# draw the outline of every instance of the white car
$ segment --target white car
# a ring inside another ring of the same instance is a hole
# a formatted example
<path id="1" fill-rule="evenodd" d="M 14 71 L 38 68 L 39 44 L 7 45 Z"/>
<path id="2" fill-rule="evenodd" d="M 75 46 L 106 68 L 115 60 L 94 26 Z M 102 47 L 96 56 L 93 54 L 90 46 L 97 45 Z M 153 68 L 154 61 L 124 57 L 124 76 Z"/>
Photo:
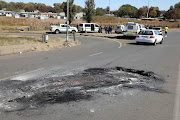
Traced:
<path id="1" fill-rule="evenodd" d="M 115 33 L 123 33 L 125 26 L 123 25 L 116 25 L 115 29 Z"/>
<path id="2" fill-rule="evenodd" d="M 162 36 L 162 27 L 153 27 L 153 30 L 158 30 Z"/>
<path id="3" fill-rule="evenodd" d="M 67 31 L 67 24 L 61 24 L 59 25 L 52 25 L 50 31 L 56 33 L 56 34 L 68 32 Z M 74 32 L 78 32 L 77 28 L 75 27 L 71 27 L 69 24 L 68 26 L 69 27 L 68 31 L 72 33 Z"/>
<path id="4" fill-rule="evenodd" d="M 164 39 L 162 35 L 160 35 L 160 32 L 156 30 L 143 30 L 141 31 L 140 31 L 138 35 L 136 37 L 136 44 L 143 43 L 151 43 L 155 45 L 158 43 L 162 44 Z"/>

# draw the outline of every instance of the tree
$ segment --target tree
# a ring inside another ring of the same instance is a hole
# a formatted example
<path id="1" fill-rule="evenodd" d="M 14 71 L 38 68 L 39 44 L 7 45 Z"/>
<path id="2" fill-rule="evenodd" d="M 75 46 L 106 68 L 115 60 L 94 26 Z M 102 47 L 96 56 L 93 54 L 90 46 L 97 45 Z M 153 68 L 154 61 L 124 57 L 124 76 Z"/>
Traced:
<path id="1" fill-rule="evenodd" d="M 95 16 L 95 4 L 94 0 L 86 0 L 85 3 L 85 19 L 89 24 L 93 19 L 94 14 Z"/>
<path id="2" fill-rule="evenodd" d="M 0 3 L 0 10 L 2 10 L 2 7 Z"/>
<path id="3" fill-rule="evenodd" d="M 63 11 L 64 8 L 62 8 L 62 4 L 60 3 L 54 3 L 54 9 L 56 13 L 64 12 Z"/>
<path id="4" fill-rule="evenodd" d="M 110 9 L 108 5 L 105 10 L 106 14 L 109 14 L 109 11 Z"/>
<path id="5" fill-rule="evenodd" d="M 106 12 L 104 11 L 107 11 L 102 8 L 96 8 L 96 16 L 101 16 L 105 15 Z"/>
<path id="6" fill-rule="evenodd" d="M 138 18 L 146 17 L 146 12 L 147 14 L 146 9 L 147 8 L 141 7 L 143 8 L 139 8 L 138 13 Z"/>
<path id="7" fill-rule="evenodd" d="M 29 2 L 28 4 L 27 2 L 25 9 L 23 9 L 27 12 L 34 12 L 36 10 L 35 5 L 35 3 Z"/>
<path id="8" fill-rule="evenodd" d="M 180 2 L 176 4 L 175 4 L 174 8 L 176 8 L 180 9 Z"/>
<path id="9" fill-rule="evenodd" d="M 165 14 L 165 18 L 170 19 L 176 19 L 174 20 L 179 19 L 180 19 L 180 9 L 174 8 L 176 9 L 170 10 L 168 10 Z"/>
<path id="10" fill-rule="evenodd" d="M 161 10 L 160 12 L 159 7 L 156 7 L 156 11 L 157 13 L 156 17 L 160 17 L 161 13 Z"/>
<path id="11" fill-rule="evenodd" d="M 80 6 L 76 6 L 76 12 L 78 13 L 83 12 L 84 9 Z"/>
<path id="12" fill-rule="evenodd" d="M 121 17 L 129 17 L 134 18 L 132 17 L 137 17 L 138 9 L 135 7 L 128 4 L 126 5 L 124 5 L 119 8 L 118 12 L 118 16 Z"/>
<path id="13" fill-rule="evenodd" d="M 156 9 L 155 7 L 151 7 L 149 10 L 149 17 L 155 18 L 157 14 Z"/>
<path id="14" fill-rule="evenodd" d="M 8 5 L 9 4 L 4 1 L 0 1 L 0 4 L 2 8 L 7 8 Z"/>
<path id="15" fill-rule="evenodd" d="M 69 24 L 71 24 L 71 23 L 74 19 L 74 17 L 76 13 L 76 6 L 72 3 L 74 3 L 74 0 L 70 0 L 69 3 Z M 63 10 L 64 11 L 66 16 L 67 16 L 67 1 L 66 3 Z"/>
<path id="16" fill-rule="evenodd" d="M 172 6 L 170 6 L 170 10 L 173 10 L 175 8 Z"/>

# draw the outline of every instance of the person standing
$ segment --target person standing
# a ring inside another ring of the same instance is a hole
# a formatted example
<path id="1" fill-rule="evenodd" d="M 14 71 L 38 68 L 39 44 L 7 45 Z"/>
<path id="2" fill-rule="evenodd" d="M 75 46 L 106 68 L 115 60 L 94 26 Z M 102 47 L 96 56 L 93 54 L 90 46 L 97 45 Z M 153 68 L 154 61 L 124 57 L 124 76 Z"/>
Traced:
<path id="1" fill-rule="evenodd" d="M 102 24 L 100 27 L 100 33 L 102 33 Z"/>
<path id="2" fill-rule="evenodd" d="M 165 37 L 167 37 L 167 33 L 169 28 L 168 27 L 167 25 L 165 28 Z"/>
<path id="3" fill-rule="evenodd" d="M 105 29 L 104 27 L 105 30 L 106 35 L 107 33 L 107 26 L 105 24 Z"/>

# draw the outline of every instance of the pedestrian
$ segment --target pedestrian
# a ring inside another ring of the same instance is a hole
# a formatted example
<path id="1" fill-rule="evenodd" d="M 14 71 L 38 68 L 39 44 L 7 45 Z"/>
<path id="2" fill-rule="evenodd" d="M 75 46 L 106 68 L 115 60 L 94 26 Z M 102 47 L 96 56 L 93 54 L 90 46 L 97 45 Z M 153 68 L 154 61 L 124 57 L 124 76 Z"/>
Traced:
<path id="1" fill-rule="evenodd" d="M 165 37 L 167 37 L 167 33 L 169 28 L 168 27 L 167 25 L 165 28 Z"/>
<path id="2" fill-rule="evenodd" d="M 102 32 L 102 24 L 101 26 L 101 34 Z"/>
<path id="3" fill-rule="evenodd" d="M 179 29 L 179 25 L 178 23 L 178 27 Z"/>
<path id="4" fill-rule="evenodd" d="M 105 30 L 106 35 L 107 33 L 107 26 L 105 24 L 105 29 L 104 27 Z"/>
<path id="5" fill-rule="evenodd" d="M 78 30 L 79 26 L 77 23 L 77 28 Z"/>
<path id="6" fill-rule="evenodd" d="M 109 25 L 108 30 L 108 34 L 110 34 L 111 27 Z"/>
<path id="7" fill-rule="evenodd" d="M 113 27 L 113 26 L 111 26 L 111 33 L 112 35 Z"/>

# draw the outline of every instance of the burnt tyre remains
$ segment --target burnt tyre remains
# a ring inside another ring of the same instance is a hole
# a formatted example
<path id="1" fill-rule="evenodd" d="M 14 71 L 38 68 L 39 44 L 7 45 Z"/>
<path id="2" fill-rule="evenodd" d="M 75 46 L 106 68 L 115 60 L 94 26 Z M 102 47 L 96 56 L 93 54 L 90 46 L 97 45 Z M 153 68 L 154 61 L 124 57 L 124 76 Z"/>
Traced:
<path id="1" fill-rule="evenodd" d="M 17 111 L 27 109 L 31 109 L 43 106 L 47 104 L 64 103 L 83 100 L 90 100 L 95 99 L 94 97 L 97 93 L 111 95 L 119 95 L 121 92 L 121 90 L 131 90 L 148 91 L 162 93 L 166 93 L 166 91 L 160 88 L 165 81 L 164 79 L 152 72 L 148 72 L 141 70 L 129 69 L 121 67 L 116 67 L 114 68 L 93 68 L 82 71 L 77 74 L 58 77 L 44 78 L 36 80 L 29 80 L 25 81 L 17 80 L 6 80 L 0 82 L 0 111 Z"/>

